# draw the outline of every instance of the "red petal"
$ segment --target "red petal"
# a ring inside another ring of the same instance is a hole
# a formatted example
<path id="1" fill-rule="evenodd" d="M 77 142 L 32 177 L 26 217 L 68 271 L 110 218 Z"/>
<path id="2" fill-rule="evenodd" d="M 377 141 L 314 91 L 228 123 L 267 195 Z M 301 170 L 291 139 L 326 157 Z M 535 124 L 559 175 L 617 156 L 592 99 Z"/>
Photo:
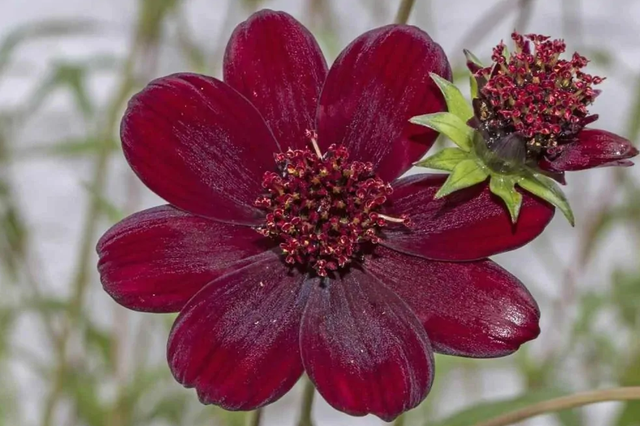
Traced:
<path id="1" fill-rule="evenodd" d="M 306 372 L 327 402 L 340 411 L 359 416 L 371 413 L 387 421 L 391 421 L 401 413 L 418 405 L 427 395 L 433 379 L 432 351 L 426 333 L 417 318 L 399 298 L 376 279 L 352 267 L 350 272 L 338 280 L 313 280 L 311 294 L 302 320 L 301 339 L 302 356 Z"/>
<path id="2" fill-rule="evenodd" d="M 387 214 L 395 216 L 407 214 L 413 223 L 411 227 L 397 226 L 390 228 L 385 232 L 386 238 L 382 244 L 398 251 L 436 260 L 475 260 L 521 247 L 535 238 L 542 232 L 552 219 L 555 209 L 549 204 L 523 191 L 523 203 L 518 221 L 514 226 L 501 199 L 490 193 L 488 184 L 479 185 L 459 191 L 440 199 L 434 199 L 434 195 L 446 179 L 446 175 L 421 174 L 400 179 L 393 183 L 394 193 L 389 197 L 390 203 Z"/>
<path id="3" fill-rule="evenodd" d="M 153 81 L 131 100 L 122 122 L 121 136 L 125 155 L 134 171 L 149 188 L 174 205 L 190 212 L 233 223 L 258 224 L 263 213 L 252 205 L 262 191 L 261 180 L 265 171 L 274 169 L 273 152 L 279 152 L 278 145 L 257 110 L 233 89 L 216 79 L 193 74 L 177 74 Z"/>
<path id="4" fill-rule="evenodd" d="M 446 106 L 440 91 L 428 74 L 433 72 L 451 80 L 451 69 L 443 50 L 424 32 L 415 27 L 390 25 L 367 32 L 355 40 L 341 54 L 331 68 L 321 95 L 318 119 L 318 131 L 319 143 L 324 150 L 331 144 L 344 144 L 350 151 L 352 160 L 372 162 L 383 180 L 392 180 L 407 170 L 431 147 L 437 136 L 436 132 L 407 122 L 410 118 L 417 115 L 444 111 Z"/>
<path id="5" fill-rule="evenodd" d="M 252 257 L 265 251 L 267 241 L 254 230 L 248 227 L 225 224 L 185 213 L 170 206 L 162 206 L 137 213 L 125 219 L 110 229 L 100 240 L 97 247 L 100 260 L 98 266 L 104 288 L 119 304 L 131 309 L 154 312 L 176 312 L 207 283 L 226 273 L 244 266 L 252 261 Z"/>
<path id="6" fill-rule="evenodd" d="M 287 13 L 263 10 L 254 14 L 235 29 L 227 46 L 224 62 L 224 78 L 226 82 L 240 92 L 256 106 L 280 143 L 283 151 L 290 147 L 296 149 L 310 148 L 309 137 L 305 136 L 305 131 L 315 129 L 315 117 L 320 90 L 327 74 L 327 66 L 322 53 L 313 35 L 301 24 Z"/>
<path id="7" fill-rule="evenodd" d="M 603 130 L 591 129 L 584 129 L 578 135 L 578 141 L 567 145 L 561 146 L 562 152 L 552 161 L 544 159 L 539 166 L 544 169 L 556 172 L 569 171 L 574 171 L 607 166 L 630 166 L 634 164 L 627 160 L 638 155 L 638 149 L 633 146 L 630 141 L 618 135 Z"/>
<path id="8" fill-rule="evenodd" d="M 294 385 L 303 371 L 299 346 L 300 321 L 308 293 L 302 288 L 303 276 L 289 271 L 276 254 L 268 253 L 263 260 L 224 276 L 208 285 L 190 300 L 177 319 L 170 334 L 168 346 L 168 360 L 175 379 L 186 387 L 195 387 L 201 402 L 214 404 L 228 410 L 251 410 L 279 399 Z"/>
<path id="9" fill-rule="evenodd" d="M 539 310 L 535 300 L 519 280 L 490 260 L 459 263 L 431 261 L 417 257 L 405 255 L 383 247 L 377 247 L 375 256 L 368 257 L 366 270 L 376 276 L 408 304 L 423 324 L 435 351 L 451 355 L 483 358 L 504 356 L 514 352 L 524 343 L 537 337 L 539 333 Z"/>

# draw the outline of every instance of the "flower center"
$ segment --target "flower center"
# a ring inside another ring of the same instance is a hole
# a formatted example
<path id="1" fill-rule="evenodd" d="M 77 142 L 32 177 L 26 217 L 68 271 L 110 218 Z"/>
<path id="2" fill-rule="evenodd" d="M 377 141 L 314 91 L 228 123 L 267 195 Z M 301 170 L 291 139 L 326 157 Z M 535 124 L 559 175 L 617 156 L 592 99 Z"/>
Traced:
<path id="1" fill-rule="evenodd" d="M 591 105 L 599 92 L 591 87 L 602 82 L 603 78 L 590 75 L 581 71 L 589 61 L 584 57 L 575 52 L 570 61 L 558 58 L 565 50 L 567 45 L 561 40 L 551 40 L 546 36 L 531 34 L 524 36 L 514 32 L 511 36 L 515 43 L 515 52 L 506 55 L 504 42 L 493 49 L 492 66 L 478 70 L 475 74 L 480 86 L 479 96 L 474 102 L 476 117 L 480 122 L 480 129 L 490 149 L 493 144 L 501 145 L 501 139 L 510 134 L 517 133 L 521 144 L 525 144 L 527 158 L 537 159 L 543 154 L 553 154 L 554 148 L 569 141 L 587 124 L 595 120 L 597 116 L 588 116 L 587 106 Z M 536 50 L 531 52 L 531 42 Z"/>
<path id="2" fill-rule="evenodd" d="M 380 243 L 380 229 L 390 222 L 409 224 L 407 217 L 395 218 L 380 213 L 380 209 L 392 192 L 391 186 L 382 180 L 374 173 L 372 164 L 348 160 L 348 153 L 345 147 L 332 145 L 322 156 L 314 137 L 309 134 L 314 150 L 290 150 L 274 155 L 279 172 L 266 172 L 261 183 L 266 192 L 255 201 L 256 206 L 268 211 L 265 224 L 257 229 L 261 234 L 278 240 L 287 263 L 312 267 L 319 276 L 326 276 L 327 272 L 345 267 L 355 258 L 361 258 L 367 245 Z"/>

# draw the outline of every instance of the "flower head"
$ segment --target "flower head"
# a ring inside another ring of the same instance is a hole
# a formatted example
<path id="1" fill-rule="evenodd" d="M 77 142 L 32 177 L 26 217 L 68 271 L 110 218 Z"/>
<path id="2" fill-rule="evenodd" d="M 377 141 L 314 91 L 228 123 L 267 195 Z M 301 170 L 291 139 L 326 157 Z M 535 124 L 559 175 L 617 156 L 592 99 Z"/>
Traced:
<path id="1" fill-rule="evenodd" d="M 287 263 L 296 265 L 309 266 L 321 277 L 327 277 L 327 271 L 335 271 L 348 265 L 355 258 L 360 258 L 370 244 L 377 244 L 381 241 L 380 230 L 390 222 L 403 223 L 408 222 L 408 218 L 392 218 L 379 212 L 393 190 L 391 186 L 375 175 L 372 163 L 349 161 L 346 147 L 331 145 L 324 155 L 320 151 L 314 137 L 309 140 L 314 146 L 314 150 L 289 150 L 285 153 L 276 154 L 275 159 L 279 172 L 265 172 L 262 185 L 267 192 L 256 200 L 255 205 L 268 211 L 265 225 L 256 229 L 262 234 L 277 240 Z"/>
<path id="2" fill-rule="evenodd" d="M 434 144 L 436 132 L 407 122 L 417 113 L 442 111 L 446 105 L 429 72 L 451 79 L 450 66 L 440 47 L 424 32 L 412 26 L 387 26 L 367 32 L 348 45 L 329 70 L 315 39 L 301 24 L 284 12 L 260 11 L 235 28 L 224 59 L 224 81 L 195 74 L 178 74 L 154 80 L 131 100 L 122 122 L 121 134 L 125 156 L 140 179 L 170 204 L 134 214 L 109 230 L 98 243 L 99 269 L 104 289 L 119 303 L 132 309 L 155 312 L 180 312 L 169 337 L 168 359 L 172 373 L 183 386 L 195 387 L 201 400 L 234 410 L 249 410 L 265 405 L 285 395 L 305 370 L 325 399 L 337 409 L 355 415 L 374 414 L 388 421 L 423 401 L 433 380 L 433 351 L 464 356 L 487 357 L 507 355 L 538 334 L 538 309 L 532 297 L 517 279 L 484 257 L 521 246 L 537 236 L 551 220 L 555 209 L 537 198 L 523 195 L 526 210 L 516 228 L 485 184 L 440 201 L 432 198 L 445 178 L 427 174 L 398 178 Z"/>
<path id="3" fill-rule="evenodd" d="M 605 79 L 583 72 L 589 60 L 576 52 L 569 60 L 560 58 L 567 48 L 563 40 L 552 40 L 547 36 L 532 34 L 522 35 L 515 31 L 511 36 L 516 48 L 512 53 L 508 53 L 503 42 L 493 49 L 492 66 L 482 68 L 472 62 L 470 67 L 478 83 L 478 96 L 474 101 L 476 125 L 483 135 L 488 148 L 504 156 L 515 158 L 523 163 L 527 162 L 548 171 L 561 172 L 606 165 L 630 165 L 627 159 L 637 154 L 637 150 L 625 139 L 604 131 L 588 131 L 584 134 L 585 126 L 597 120 L 597 115 L 589 115 L 588 108 L 600 93 L 595 87 Z"/>

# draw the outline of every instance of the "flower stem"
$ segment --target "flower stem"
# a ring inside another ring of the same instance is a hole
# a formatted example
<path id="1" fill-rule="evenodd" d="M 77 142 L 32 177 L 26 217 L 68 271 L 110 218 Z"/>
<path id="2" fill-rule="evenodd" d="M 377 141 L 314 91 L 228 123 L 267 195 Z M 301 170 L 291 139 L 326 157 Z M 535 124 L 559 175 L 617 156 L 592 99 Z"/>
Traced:
<path id="1" fill-rule="evenodd" d="M 505 426 L 517 423 L 536 416 L 591 404 L 602 402 L 634 400 L 640 400 L 640 387 L 621 387 L 616 388 L 584 392 L 540 402 L 496 417 L 492 419 L 475 424 L 474 426 Z"/>
<path id="2" fill-rule="evenodd" d="M 407 23 L 413 7 L 416 0 L 401 0 L 401 3 L 397 12 L 396 17 L 394 22 L 397 24 L 405 24 Z"/>
<path id="3" fill-rule="evenodd" d="M 95 155 L 93 166 L 93 173 L 90 184 L 92 195 L 88 201 L 73 279 L 71 283 L 72 293 L 67 317 L 60 334 L 55 350 L 55 370 L 50 391 L 45 400 L 41 422 L 41 426 L 50 426 L 54 424 L 55 411 L 58 403 L 64 395 L 64 387 L 69 371 L 69 366 L 67 358 L 69 342 L 82 317 L 83 306 L 90 278 L 93 250 L 101 216 L 101 201 L 108 179 L 108 165 L 111 151 L 110 142 L 122 108 L 135 84 L 135 65 L 142 47 L 154 46 L 160 38 L 160 31 L 150 37 L 145 32 L 158 28 L 163 20 L 159 16 L 151 26 L 145 18 L 149 10 L 145 5 L 159 5 L 155 0 L 140 0 L 141 10 L 133 42 L 122 68 L 120 82 L 105 112 L 105 119 L 98 124 L 97 137 L 101 143 L 100 149 Z"/>
<path id="4" fill-rule="evenodd" d="M 72 283 L 73 293 L 70 303 L 70 311 L 59 337 L 56 349 L 56 370 L 53 381 L 52 389 L 45 402 L 41 425 L 46 426 L 52 426 L 54 414 L 57 403 L 62 397 L 64 382 L 67 375 L 67 357 L 68 343 L 74 328 L 82 314 L 82 307 L 89 279 L 90 258 L 100 217 L 100 198 L 106 185 L 108 160 L 110 151 L 108 142 L 111 131 L 117 120 L 117 113 L 124 101 L 132 83 L 130 72 L 134 61 L 127 61 L 122 82 L 108 114 L 107 124 L 99 134 L 102 145 L 95 158 L 93 173 L 90 186 L 93 193 L 89 201 L 78 254 L 75 273 Z"/>
<path id="5" fill-rule="evenodd" d="M 262 416 L 263 408 L 259 408 L 255 410 L 254 410 L 252 414 L 252 416 L 250 420 L 250 426 L 260 426 L 262 418 Z"/>
<path id="6" fill-rule="evenodd" d="M 315 393 L 315 388 L 313 384 L 309 378 L 305 377 L 304 379 L 304 386 L 300 416 L 298 421 L 297 426 L 313 426 L 312 413 L 312 409 L 313 401 Z"/>

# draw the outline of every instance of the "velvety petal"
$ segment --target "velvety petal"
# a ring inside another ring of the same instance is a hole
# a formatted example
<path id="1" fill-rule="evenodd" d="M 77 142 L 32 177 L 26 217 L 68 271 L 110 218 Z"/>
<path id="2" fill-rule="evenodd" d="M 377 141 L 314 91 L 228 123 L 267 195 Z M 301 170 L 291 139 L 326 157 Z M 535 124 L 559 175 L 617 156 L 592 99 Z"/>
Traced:
<path id="1" fill-rule="evenodd" d="M 412 26 L 390 25 L 367 32 L 359 37 L 344 50 L 332 66 L 321 94 L 318 116 L 318 141 L 323 150 L 332 144 L 342 144 L 349 148 L 351 159 L 373 163 L 380 177 L 385 180 L 392 180 L 410 168 L 431 147 L 438 134 L 426 128 L 409 123 L 410 117 L 447 110 L 440 91 L 428 73 L 432 72 L 451 80 L 451 69 L 443 50 L 424 31 Z"/>
<path id="2" fill-rule="evenodd" d="M 99 258 L 98 268 L 104 288 L 119 304 L 131 309 L 154 312 L 176 312 L 207 283 L 222 275 L 251 263 L 256 256 L 269 248 L 271 242 L 249 227 L 227 224 L 183 212 L 171 206 L 162 206 L 143 211 L 130 216 L 114 226 L 101 238 L 97 246 Z"/>
<path id="3" fill-rule="evenodd" d="M 504 203 L 489 191 L 488 184 L 482 184 L 458 191 L 440 199 L 434 199 L 435 194 L 448 175 L 421 174 L 399 179 L 393 183 L 394 191 L 389 198 L 389 206 L 386 213 L 395 216 L 407 214 L 413 223 L 411 227 L 395 226 L 388 228 L 385 232 L 386 238 L 381 244 L 399 251 L 435 260 L 475 260 L 521 247 L 539 235 L 551 221 L 555 211 L 554 207 L 544 201 L 523 191 L 523 202 L 519 218 L 516 224 L 512 224 Z"/>
<path id="4" fill-rule="evenodd" d="M 123 118 L 121 132 L 124 153 L 132 168 L 148 187 L 173 205 L 193 213 L 233 223 L 258 224 L 264 215 L 262 211 L 255 208 L 253 204 L 262 191 L 261 182 L 264 172 L 275 169 L 273 154 L 280 151 L 277 143 L 257 110 L 244 98 L 226 84 L 213 78 L 192 74 L 178 74 L 154 80 L 144 90 L 133 97 Z"/>
<path id="5" fill-rule="evenodd" d="M 450 355 L 485 358 L 503 356 L 514 352 L 524 343 L 537 337 L 539 333 L 539 309 L 533 297 L 518 279 L 490 260 L 470 262 L 440 262 L 407 255 L 379 246 L 374 255 L 368 258 L 365 266 L 368 272 L 376 276 L 407 303 L 423 324 L 435 351 Z"/>
<path id="6" fill-rule="evenodd" d="M 433 363 L 431 347 L 425 332 L 419 321 L 403 301 L 374 277 L 352 267 L 350 272 L 339 279 L 311 280 L 311 294 L 303 317 L 301 333 L 301 347 L 304 366 L 307 373 L 327 402 L 338 410 L 357 416 L 372 413 L 389 422 L 403 412 L 416 406 L 426 397 L 433 379 Z"/>
<path id="7" fill-rule="evenodd" d="M 540 165 L 543 169 L 557 172 L 568 171 L 574 171 L 607 166 L 629 166 L 634 164 L 628 159 L 638 155 L 638 149 L 633 146 L 630 141 L 616 134 L 602 130 L 592 129 L 584 129 L 578 135 L 578 139 L 574 142 L 560 147 L 560 154 L 552 160 L 543 160 Z"/>
<path id="8" fill-rule="evenodd" d="M 177 381 L 187 387 L 195 387 L 201 402 L 215 404 L 227 410 L 251 410 L 277 400 L 295 384 L 303 370 L 300 354 L 299 337 L 300 323 L 308 293 L 303 286 L 304 276 L 290 271 L 276 254 L 267 253 L 262 260 L 218 279 L 208 285 L 189 301 L 178 317 L 170 334 L 167 352 L 170 368 Z"/>
<path id="9" fill-rule="evenodd" d="M 297 149 L 310 148 L 309 137 L 305 135 L 306 131 L 315 129 L 315 117 L 319 95 L 327 73 L 327 66 L 322 53 L 313 35 L 301 24 L 287 13 L 263 10 L 254 14 L 235 29 L 227 46 L 224 62 L 224 78 L 226 82 L 240 92 L 256 106 L 280 143 L 281 148 L 285 150 L 289 147 Z"/>

